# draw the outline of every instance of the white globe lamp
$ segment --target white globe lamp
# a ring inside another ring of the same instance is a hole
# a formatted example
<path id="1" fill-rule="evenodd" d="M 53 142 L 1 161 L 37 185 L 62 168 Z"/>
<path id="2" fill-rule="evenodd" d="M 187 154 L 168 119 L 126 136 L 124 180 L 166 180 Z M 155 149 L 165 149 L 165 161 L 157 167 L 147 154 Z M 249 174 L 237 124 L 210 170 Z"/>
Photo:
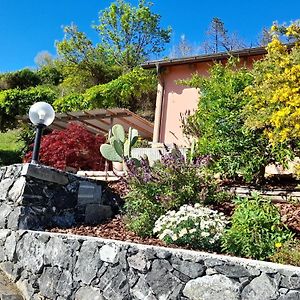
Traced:
<path id="1" fill-rule="evenodd" d="M 32 123 L 36 126 L 36 132 L 33 151 L 32 155 L 32 159 L 31 163 L 38 164 L 39 162 L 38 157 L 39 159 L 39 153 L 41 140 L 43 129 L 47 126 L 51 125 L 51 124 L 54 120 L 55 116 L 55 112 L 52 106 L 49 104 L 45 102 L 37 102 L 30 107 L 29 114 L 29 118 Z"/>

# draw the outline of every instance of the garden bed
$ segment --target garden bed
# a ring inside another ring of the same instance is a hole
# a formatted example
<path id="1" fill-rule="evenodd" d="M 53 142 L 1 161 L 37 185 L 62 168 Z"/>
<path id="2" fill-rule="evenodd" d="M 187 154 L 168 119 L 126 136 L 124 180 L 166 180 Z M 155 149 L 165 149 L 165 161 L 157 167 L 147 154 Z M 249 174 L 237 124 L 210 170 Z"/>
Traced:
<path id="1" fill-rule="evenodd" d="M 119 214 L 112 219 L 108 220 L 103 224 L 87 226 L 88 225 L 80 225 L 70 228 L 62 228 L 56 227 L 47 229 L 47 231 L 56 233 L 71 234 L 104 238 L 142 244 L 175 248 L 189 249 L 189 246 L 179 246 L 175 244 L 168 244 L 161 240 L 155 237 L 149 238 L 150 237 L 143 238 L 126 228 L 123 216 Z M 295 237 L 299 240 L 300 234 L 300 205 L 297 205 L 289 203 L 278 203 L 275 205 L 279 208 L 283 222 L 289 228 L 295 233 Z M 224 204 L 212 207 L 228 216 L 231 216 L 234 210 L 234 205 L 231 203 L 222 203 Z"/>

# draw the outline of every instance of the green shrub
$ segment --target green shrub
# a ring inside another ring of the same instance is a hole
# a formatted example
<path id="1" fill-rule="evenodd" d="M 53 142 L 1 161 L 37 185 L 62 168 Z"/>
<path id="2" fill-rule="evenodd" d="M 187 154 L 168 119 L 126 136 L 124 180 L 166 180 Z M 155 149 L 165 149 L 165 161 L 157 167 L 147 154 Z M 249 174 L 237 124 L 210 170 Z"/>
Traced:
<path id="1" fill-rule="evenodd" d="M 41 80 L 37 72 L 31 70 L 27 68 L 24 69 L 19 71 L 5 73 L 0 76 L 0 90 L 15 89 L 25 89 L 39 85 L 41 82 Z"/>
<path id="2" fill-rule="evenodd" d="M 74 93 L 72 93 L 64 97 L 59 98 L 54 101 L 53 105 L 56 111 L 61 112 L 79 111 L 84 110 L 88 110 L 91 108 L 89 104 L 85 100 L 84 102 L 84 98 L 82 94 Z"/>
<path id="3" fill-rule="evenodd" d="M 169 211 L 155 222 L 155 226 L 153 232 L 157 234 L 159 239 L 163 240 L 168 244 L 187 245 L 195 249 L 210 250 L 218 251 L 220 244 L 220 239 L 228 222 L 226 220 L 224 214 L 200 205 L 201 204 L 195 204 L 194 206 L 186 205 L 181 206 L 177 212 L 173 211 Z"/>
<path id="4" fill-rule="evenodd" d="M 126 197 L 125 207 L 127 227 L 142 236 L 151 236 L 155 221 L 168 210 L 176 209 L 185 204 L 192 204 L 202 202 L 213 199 L 216 188 L 213 177 L 206 173 L 204 166 L 200 167 L 198 165 L 187 162 L 184 157 L 176 147 L 175 149 L 162 156 L 161 162 L 157 162 L 153 167 L 150 167 L 147 160 L 141 160 L 141 167 L 138 167 L 130 161 L 127 163 L 128 169 L 128 182 L 129 192 Z"/>
<path id="5" fill-rule="evenodd" d="M 223 236 L 222 246 L 224 251 L 239 256 L 264 260 L 275 252 L 277 243 L 281 243 L 291 238 L 292 236 L 291 232 L 285 229 L 281 221 L 280 214 L 276 206 L 272 204 L 270 200 L 263 199 L 257 195 L 252 195 L 251 198 L 238 199 L 237 206 L 231 220 L 232 224 L 230 229 L 226 230 Z"/>
<path id="6" fill-rule="evenodd" d="M 278 244 L 276 253 L 271 256 L 270 259 L 272 262 L 284 264 L 288 264 L 296 266 L 300 266 L 300 241 L 298 240 L 290 240 L 283 244 Z"/>
<path id="7" fill-rule="evenodd" d="M 245 123 L 244 108 L 249 99 L 243 93 L 244 89 L 251 84 L 253 78 L 249 70 L 245 68 L 237 69 L 235 63 L 231 61 L 225 66 L 218 64 L 214 65 L 210 70 L 210 77 L 205 77 L 195 74 L 191 79 L 183 83 L 200 89 L 200 96 L 197 109 L 195 113 L 187 117 L 183 125 L 184 133 L 196 140 L 196 147 L 195 155 L 212 155 L 214 163 L 212 165 L 214 172 L 221 173 L 223 177 L 236 179 L 241 177 L 243 180 L 250 181 L 260 179 L 264 173 L 264 168 L 269 160 L 269 154 L 266 150 L 267 143 L 260 133 L 245 128 L 244 123 Z"/>
<path id="8" fill-rule="evenodd" d="M 107 83 L 94 86 L 86 90 L 84 94 L 84 99 L 94 108 L 121 107 L 127 107 L 135 110 L 136 103 L 138 102 L 138 99 L 143 99 L 148 94 L 156 90 L 157 81 L 156 77 L 153 73 L 148 71 L 141 68 L 136 68 L 132 70 Z"/>
<path id="9" fill-rule="evenodd" d="M 56 98 L 56 94 L 51 88 L 42 86 L 38 86 L 23 90 L 15 89 L 0 91 L 0 130 L 5 130 L 11 128 L 15 128 L 17 124 L 16 115 L 24 115 L 28 114 L 29 109 L 32 104 L 36 102 L 43 101 L 47 102 L 51 104 L 54 100 Z"/>

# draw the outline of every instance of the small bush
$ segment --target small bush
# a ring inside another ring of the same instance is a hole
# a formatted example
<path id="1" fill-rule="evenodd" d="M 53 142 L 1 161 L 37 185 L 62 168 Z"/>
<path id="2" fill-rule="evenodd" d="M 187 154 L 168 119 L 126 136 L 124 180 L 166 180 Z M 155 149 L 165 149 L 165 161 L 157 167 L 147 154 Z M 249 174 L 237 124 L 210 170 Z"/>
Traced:
<path id="1" fill-rule="evenodd" d="M 38 86 L 22 90 L 18 89 L 12 89 L 8 90 L 0 91 L 0 130 L 15 129 L 19 125 L 16 118 L 17 115 L 24 115 L 28 114 L 30 106 L 36 102 L 43 101 L 52 104 L 56 96 L 56 92 L 49 87 L 42 86 Z"/>
<path id="2" fill-rule="evenodd" d="M 213 198 L 216 187 L 213 177 L 206 173 L 204 164 L 203 166 L 187 162 L 179 150 L 176 148 L 162 156 L 161 161 L 157 163 L 151 168 L 147 160 L 141 160 L 141 167 L 137 167 L 133 162 L 127 162 L 128 170 L 128 176 L 127 180 L 128 184 L 129 192 L 126 197 L 125 209 L 126 213 L 126 220 L 128 228 L 132 230 L 139 235 L 144 236 L 151 236 L 155 221 L 164 213 L 168 210 L 176 209 L 185 204 L 193 204 L 206 201 Z"/>
<path id="3" fill-rule="evenodd" d="M 237 207 L 232 217 L 232 227 L 226 231 L 223 237 L 222 245 L 224 250 L 229 253 L 239 256 L 264 260 L 275 252 L 277 243 L 282 243 L 290 239 L 292 235 L 289 231 L 285 229 L 281 221 L 280 214 L 277 208 L 268 200 L 262 198 L 257 195 L 253 195 L 252 198 L 245 198 L 237 201 Z"/>
<path id="4" fill-rule="evenodd" d="M 277 250 L 276 253 L 271 256 L 270 259 L 272 262 L 284 264 L 289 264 L 295 266 L 300 266 L 300 241 L 298 240 L 290 240 L 283 244 L 279 243 L 277 246 Z"/>
<path id="5" fill-rule="evenodd" d="M 71 123 L 67 129 L 59 131 L 55 130 L 51 133 L 43 137 L 41 142 L 40 157 L 40 162 L 46 165 L 54 167 L 58 169 L 64 170 L 69 167 L 79 170 L 79 169 L 86 170 L 104 170 L 105 160 L 100 154 L 99 148 L 101 144 L 105 142 L 105 138 L 102 136 L 96 136 L 91 133 L 83 126 L 76 123 Z M 32 156 L 32 151 L 25 155 L 25 161 L 30 161 Z"/>
<path id="6" fill-rule="evenodd" d="M 220 239 L 228 222 L 226 220 L 224 214 L 199 205 L 200 204 L 195 204 L 195 206 L 183 205 L 177 212 L 173 211 L 169 211 L 155 222 L 154 233 L 158 234 L 158 238 L 164 241 L 168 244 L 173 243 L 179 245 L 187 245 L 195 249 L 210 250 L 217 250 L 220 245 Z"/>
<path id="7" fill-rule="evenodd" d="M 209 70 L 210 76 L 201 76 L 197 73 L 190 79 L 182 83 L 197 88 L 201 91 L 197 110 L 191 115 L 187 115 L 187 119 L 183 118 L 183 131 L 188 137 L 192 137 L 196 143 L 193 155 L 210 155 L 213 159 L 211 166 L 215 173 L 220 173 L 222 178 L 241 180 L 248 182 L 263 180 L 264 168 L 269 162 L 272 157 L 267 148 L 268 144 L 259 131 L 248 130 L 245 126 L 245 116 L 243 112 L 248 99 L 244 94 L 244 89 L 252 83 L 253 77 L 248 69 L 244 68 L 238 68 L 237 63 L 234 59 L 230 59 L 226 65 L 216 64 Z"/>

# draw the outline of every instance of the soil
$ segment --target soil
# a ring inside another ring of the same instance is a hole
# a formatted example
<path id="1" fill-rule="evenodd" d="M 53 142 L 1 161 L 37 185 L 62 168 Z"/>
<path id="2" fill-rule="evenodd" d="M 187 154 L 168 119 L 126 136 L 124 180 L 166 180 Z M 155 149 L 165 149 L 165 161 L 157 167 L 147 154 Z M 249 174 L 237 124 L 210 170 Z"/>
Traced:
<path id="1" fill-rule="evenodd" d="M 116 215 L 113 219 L 109 220 L 102 224 L 93 226 L 81 225 L 71 228 L 64 229 L 60 228 L 52 228 L 47 231 L 54 232 L 90 236 L 112 239 L 143 244 L 179 248 L 175 245 L 168 245 L 162 241 L 156 238 L 144 238 L 137 236 L 134 232 L 130 231 L 125 227 L 125 223 L 123 217 L 120 215 Z M 284 203 L 276 203 L 281 215 L 281 218 L 284 224 L 295 233 L 296 237 L 300 238 L 300 204 Z M 210 207 L 221 212 L 230 217 L 234 211 L 234 204 L 229 202 L 225 202 L 220 204 Z M 116 193 L 123 197 L 126 195 L 127 191 L 126 183 L 121 181 L 110 184 L 110 188 Z M 189 248 L 187 247 L 179 247 L 182 248 Z"/>
<path id="2" fill-rule="evenodd" d="M 188 249 L 188 247 L 180 247 L 176 245 L 168 245 L 162 241 L 156 238 L 143 238 L 138 236 L 133 232 L 127 229 L 126 229 L 123 217 L 120 215 L 116 215 L 114 218 L 109 220 L 102 224 L 93 226 L 81 225 L 74 227 L 65 229 L 59 228 L 52 228 L 47 230 L 51 232 L 70 234 L 98 237 L 117 240 L 149 245 L 169 247 L 176 248 L 183 248 Z M 275 205 L 279 208 L 281 213 L 282 219 L 285 225 L 291 229 L 295 233 L 296 237 L 300 238 L 300 205 L 286 204 L 279 203 Z M 224 212 L 227 215 L 231 215 L 233 212 L 233 207 L 231 203 L 227 203 L 219 206 L 219 210 Z"/>
<path id="3" fill-rule="evenodd" d="M 158 239 L 154 238 L 142 238 L 138 236 L 133 232 L 126 229 L 124 221 L 121 215 L 116 215 L 114 218 L 102 224 L 93 226 L 79 225 L 81 226 L 66 229 L 56 228 L 48 229 L 48 231 L 53 232 L 57 232 L 61 233 L 81 235 L 98 237 L 118 240 L 143 244 L 162 246 L 168 246 L 164 242 Z"/>

